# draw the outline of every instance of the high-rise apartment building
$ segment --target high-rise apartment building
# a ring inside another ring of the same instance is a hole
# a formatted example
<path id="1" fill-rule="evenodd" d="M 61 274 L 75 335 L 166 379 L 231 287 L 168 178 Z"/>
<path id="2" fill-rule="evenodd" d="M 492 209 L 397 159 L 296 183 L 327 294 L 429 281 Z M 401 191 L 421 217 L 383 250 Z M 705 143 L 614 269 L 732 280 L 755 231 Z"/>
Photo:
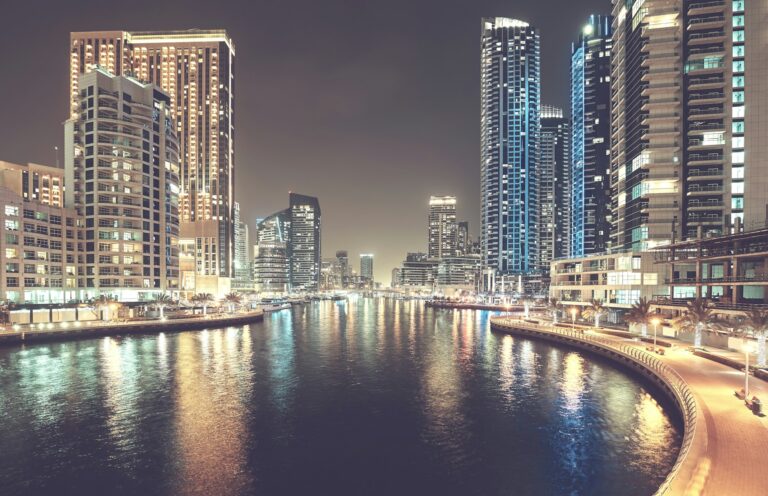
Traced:
<path id="1" fill-rule="evenodd" d="M 570 196 L 570 128 L 568 119 L 564 117 L 562 109 L 550 106 L 543 105 L 541 109 L 541 134 L 538 172 L 539 170 L 539 234 L 540 262 L 544 270 L 552 260 L 567 256 L 570 230 L 570 216 L 569 212 Z"/>
<path id="2" fill-rule="evenodd" d="M 342 288 L 346 288 L 349 283 L 350 275 L 350 270 L 348 254 L 347 250 L 338 250 L 335 255 L 336 257 L 336 264 L 338 275 L 339 283 Z"/>
<path id="3" fill-rule="evenodd" d="M 56 207 L 64 207 L 64 170 L 60 168 L 31 163 L 25 164 L 18 164 L 0 161 L 0 184 L 13 185 L 13 189 L 18 191 L 24 201 L 39 203 Z"/>
<path id="4" fill-rule="evenodd" d="M 540 273 L 538 239 L 538 183 L 537 158 L 540 137 L 539 122 L 540 86 L 540 44 L 538 30 L 526 22 L 507 18 L 484 18 L 482 22 L 481 57 L 481 229 L 483 265 L 502 275 L 536 275 Z"/>
<path id="5" fill-rule="evenodd" d="M 65 123 L 65 203 L 75 209 L 82 220 L 84 233 L 81 253 L 84 264 L 84 278 L 79 285 L 86 297 L 108 294 L 114 295 L 123 301 L 147 300 L 159 292 L 167 291 L 173 293 L 179 291 L 179 150 L 171 112 L 170 97 L 155 85 L 142 83 L 130 77 L 117 76 L 98 68 L 79 78 L 77 114 Z"/>
<path id="6" fill-rule="evenodd" d="M 76 120 L 80 113 L 82 77 L 96 67 L 101 67 L 116 75 L 130 75 L 141 81 L 154 83 L 169 95 L 172 127 L 178 137 L 180 161 L 180 189 L 179 194 L 182 256 L 190 265 L 183 275 L 184 291 L 220 294 L 228 291 L 233 270 L 235 225 L 233 220 L 234 198 L 234 45 L 224 30 L 191 30 L 185 31 L 131 32 L 122 31 L 78 32 L 70 34 L 70 81 L 71 117 Z"/>
<path id="7" fill-rule="evenodd" d="M 429 202 L 428 231 L 428 256 L 431 258 L 441 258 L 445 256 L 453 256 L 456 250 L 457 234 L 456 208 L 457 202 L 455 196 L 431 196 Z"/>
<path id="8" fill-rule="evenodd" d="M 570 228 L 569 251 L 564 256 L 577 257 L 602 253 L 609 248 L 611 224 L 611 192 L 610 188 L 611 168 L 610 144 L 611 132 L 611 82 L 612 18 L 608 16 L 592 15 L 584 26 L 577 42 L 572 44 L 571 55 L 571 82 L 570 86 L 572 127 L 572 159 L 571 168 L 572 188 L 569 196 Z"/>
<path id="9" fill-rule="evenodd" d="M 288 255 L 290 266 L 290 289 L 297 292 L 306 291 L 315 291 L 319 290 L 321 261 L 321 209 L 317 198 L 293 193 L 289 193 L 289 208 L 290 220 L 288 250 Z"/>
<path id="10" fill-rule="evenodd" d="M 648 0 L 614 4 L 614 31 L 612 73 L 613 140 L 612 160 L 613 245 L 619 248 L 645 249 L 667 243 L 674 237 L 680 239 L 730 232 L 738 221 L 748 227 L 765 225 L 768 194 L 768 146 L 761 131 L 768 123 L 768 96 L 762 82 L 768 73 L 768 61 L 762 55 L 768 47 L 761 22 L 768 13 L 768 7 L 762 2 L 731 1 L 710 2 L 687 0 Z"/>

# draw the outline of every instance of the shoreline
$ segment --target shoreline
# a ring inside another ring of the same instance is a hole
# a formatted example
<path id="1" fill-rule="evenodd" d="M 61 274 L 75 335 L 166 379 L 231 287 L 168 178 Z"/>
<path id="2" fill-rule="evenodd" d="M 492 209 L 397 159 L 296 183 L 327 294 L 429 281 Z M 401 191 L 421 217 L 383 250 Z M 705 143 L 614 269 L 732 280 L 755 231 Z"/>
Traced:
<path id="1" fill-rule="evenodd" d="M 491 319 L 491 330 L 497 332 L 542 340 L 574 348 L 607 358 L 621 367 L 640 374 L 642 380 L 649 380 L 675 407 L 682 422 L 683 436 L 676 461 L 661 486 L 654 494 L 681 494 L 678 478 L 681 468 L 686 461 L 695 436 L 698 413 L 696 402 L 693 394 L 683 379 L 669 367 L 647 352 L 633 348 L 622 349 L 593 335 L 571 330 L 549 331 L 535 324 L 496 317 Z"/>
<path id="2" fill-rule="evenodd" d="M 262 321 L 264 317 L 263 310 L 241 314 L 233 314 L 215 318 L 199 318 L 160 320 L 148 320 L 124 323 L 93 325 L 92 321 L 78 325 L 70 323 L 65 327 L 61 327 L 46 329 L 36 329 L 0 332 L 0 346 L 10 346 L 29 343 L 38 343 L 87 339 L 96 337 L 126 334 L 155 334 L 163 332 L 197 331 L 207 329 L 243 325 Z"/>

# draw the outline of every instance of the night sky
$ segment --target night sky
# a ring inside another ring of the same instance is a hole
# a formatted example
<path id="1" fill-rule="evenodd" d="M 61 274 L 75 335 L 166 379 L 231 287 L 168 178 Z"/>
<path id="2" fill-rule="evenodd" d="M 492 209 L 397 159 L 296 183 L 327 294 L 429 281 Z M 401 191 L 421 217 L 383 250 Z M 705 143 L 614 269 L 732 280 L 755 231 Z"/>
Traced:
<path id="1" fill-rule="evenodd" d="M 220 0 L 148 1 L 47 1 L 5 2 L 1 9 L 0 46 L 4 47 L 0 88 L 3 122 L 0 137 L 0 160 L 55 164 L 54 146 L 63 143 L 62 123 L 67 117 L 69 31 L 114 30 L 226 29 L 236 43 L 236 196 L 251 227 L 256 219 L 287 207 L 288 190 L 319 197 L 323 213 L 323 257 L 332 257 L 337 249 L 348 249 L 355 268 L 359 269 L 357 253 L 374 252 L 376 280 L 389 284 L 391 269 L 399 264 L 407 251 L 426 251 L 426 219 L 429 194 L 458 196 L 460 218 L 469 220 L 473 236 L 479 232 L 479 53 L 480 19 L 484 16 L 515 17 L 539 27 L 542 36 L 543 102 L 567 107 L 569 46 L 590 13 L 610 13 L 610 0 L 462 0 L 259 0 L 232 2 Z"/>

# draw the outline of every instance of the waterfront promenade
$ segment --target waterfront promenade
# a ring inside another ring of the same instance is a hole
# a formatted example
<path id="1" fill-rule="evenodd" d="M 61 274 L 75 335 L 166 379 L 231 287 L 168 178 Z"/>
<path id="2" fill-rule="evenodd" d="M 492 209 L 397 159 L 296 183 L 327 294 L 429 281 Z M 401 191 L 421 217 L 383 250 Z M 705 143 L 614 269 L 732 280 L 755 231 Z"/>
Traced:
<path id="1" fill-rule="evenodd" d="M 619 336 L 576 331 L 547 324 L 537 324 L 506 317 L 496 317 L 491 320 L 492 328 L 497 331 L 546 339 L 593 350 L 626 363 L 630 355 L 638 357 L 647 370 L 663 381 L 674 383 L 678 378 L 684 381 L 684 388 L 692 394 L 696 404 L 682 413 L 686 423 L 686 433 L 678 462 L 658 494 L 681 495 L 718 495 L 760 496 L 768 494 L 768 417 L 758 417 L 747 408 L 742 400 L 736 398 L 733 392 L 744 387 L 744 374 L 726 365 L 692 354 L 689 350 L 689 344 L 664 338 L 673 345 L 661 356 L 646 351 L 647 343 Z M 768 383 L 750 377 L 750 394 L 768 402 Z"/>
<path id="2" fill-rule="evenodd" d="M 39 324 L 34 327 L 23 325 L 16 328 L 9 327 L 4 330 L 0 331 L 0 346 L 34 342 L 43 342 L 76 339 L 85 339 L 99 336 L 129 334 L 140 334 L 208 329 L 244 325 L 263 320 L 263 311 L 259 310 L 250 312 L 219 314 L 186 318 L 140 320 L 127 322 L 114 322 L 94 321 Z"/>

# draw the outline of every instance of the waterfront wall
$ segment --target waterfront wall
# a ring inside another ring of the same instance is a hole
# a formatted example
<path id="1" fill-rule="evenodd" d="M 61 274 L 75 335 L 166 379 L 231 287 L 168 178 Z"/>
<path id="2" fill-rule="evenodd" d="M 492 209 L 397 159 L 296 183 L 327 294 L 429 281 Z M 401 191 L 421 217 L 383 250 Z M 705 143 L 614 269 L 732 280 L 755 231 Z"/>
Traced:
<path id="1" fill-rule="evenodd" d="M 686 459 L 694 439 L 698 417 L 697 406 L 694 396 L 684 380 L 675 371 L 652 355 L 636 347 L 621 344 L 617 341 L 599 337 L 576 330 L 547 327 L 527 322 L 517 321 L 502 317 L 491 318 L 491 329 L 500 332 L 545 340 L 584 350 L 610 359 L 638 373 L 657 386 L 676 406 L 684 424 L 683 441 L 675 464 L 656 494 L 676 494 L 685 481 L 677 479 L 677 475 Z"/>
<path id="2" fill-rule="evenodd" d="M 166 320 L 149 320 L 134 322 L 110 324 L 104 324 L 85 322 L 78 326 L 59 327 L 47 329 L 27 329 L 0 333 L 0 346 L 27 343 L 45 342 L 80 339 L 85 339 L 102 336 L 113 335 L 144 334 L 164 332 L 174 332 L 209 329 L 234 326 L 245 325 L 263 320 L 263 311 L 256 311 L 243 314 L 228 315 L 219 317 Z"/>

